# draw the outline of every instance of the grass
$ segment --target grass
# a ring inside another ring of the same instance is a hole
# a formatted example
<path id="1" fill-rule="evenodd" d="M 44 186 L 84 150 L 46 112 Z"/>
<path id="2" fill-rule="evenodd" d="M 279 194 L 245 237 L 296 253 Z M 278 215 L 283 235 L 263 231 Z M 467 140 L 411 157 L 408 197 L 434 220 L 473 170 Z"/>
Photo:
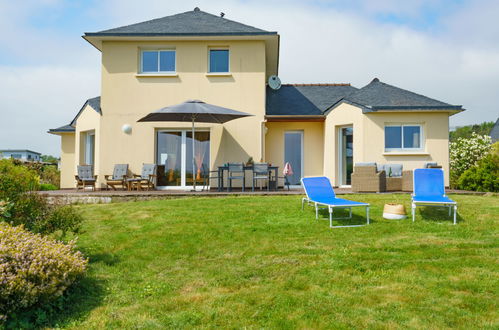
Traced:
<path id="1" fill-rule="evenodd" d="M 201 198 L 193 198 L 80 206 L 86 218 L 85 231 L 79 238 L 79 245 L 90 259 L 90 268 L 87 278 L 72 291 L 68 298 L 66 309 L 51 321 L 51 326 L 82 328 L 188 328 L 192 327 L 271 328 L 499 328 L 498 238 L 499 198 L 491 196 L 450 196 L 459 203 L 459 223 L 454 227 L 445 209 L 418 209 L 417 222 L 385 220 L 381 217 L 383 203 L 400 201 L 409 209 L 409 195 L 378 195 L 352 195 L 347 198 L 371 203 L 372 224 L 368 227 L 329 229 L 327 221 L 315 221 L 313 207 L 300 211 L 300 196 Z M 354 211 L 354 223 L 364 223 L 364 209 Z"/>

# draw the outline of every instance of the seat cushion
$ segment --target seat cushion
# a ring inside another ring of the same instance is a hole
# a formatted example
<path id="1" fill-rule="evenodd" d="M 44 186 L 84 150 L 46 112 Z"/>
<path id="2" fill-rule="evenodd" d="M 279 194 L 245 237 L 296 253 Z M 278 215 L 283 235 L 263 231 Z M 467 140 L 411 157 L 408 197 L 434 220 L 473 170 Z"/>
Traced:
<path id="1" fill-rule="evenodd" d="M 358 162 L 360 163 L 355 163 L 355 166 L 376 166 L 376 163 L 374 162 Z"/>

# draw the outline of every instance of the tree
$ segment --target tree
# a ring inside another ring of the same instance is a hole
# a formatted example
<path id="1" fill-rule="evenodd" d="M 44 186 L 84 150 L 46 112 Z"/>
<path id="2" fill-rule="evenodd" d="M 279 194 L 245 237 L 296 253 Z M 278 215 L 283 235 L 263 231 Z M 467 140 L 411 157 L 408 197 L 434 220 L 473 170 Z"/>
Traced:
<path id="1" fill-rule="evenodd" d="M 470 125 L 459 127 L 454 131 L 449 132 L 449 138 L 451 142 L 455 142 L 459 138 L 471 138 L 473 133 L 475 133 L 478 135 L 489 135 L 491 130 L 495 123 L 493 122 L 482 122 L 484 123 Z"/>
<path id="2" fill-rule="evenodd" d="M 42 155 L 41 158 L 42 161 L 44 162 L 57 164 L 59 160 L 57 157 L 50 155 Z"/>

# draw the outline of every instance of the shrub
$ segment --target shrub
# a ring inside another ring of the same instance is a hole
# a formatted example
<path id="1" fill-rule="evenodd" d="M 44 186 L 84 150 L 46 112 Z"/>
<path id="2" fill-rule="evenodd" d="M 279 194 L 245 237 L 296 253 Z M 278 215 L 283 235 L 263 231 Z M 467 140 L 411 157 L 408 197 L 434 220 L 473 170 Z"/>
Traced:
<path id="1" fill-rule="evenodd" d="M 17 165 L 12 161 L 8 159 L 2 159 L 0 162 L 0 200 L 4 200 L 8 199 L 14 202 L 19 196 L 28 191 L 37 190 L 39 187 L 39 178 L 36 172 L 21 165 Z"/>
<path id="2" fill-rule="evenodd" d="M 483 158 L 474 166 L 468 169 L 459 177 L 458 186 L 460 189 L 477 191 L 499 192 L 499 143 L 496 143 L 492 152 Z"/>
<path id="3" fill-rule="evenodd" d="M 75 251 L 75 242 L 65 244 L 40 235 L 28 232 L 21 226 L 14 227 L 4 223 L 0 223 L 0 318 L 5 320 L 10 313 L 35 305 L 51 301 L 62 295 L 64 291 L 84 273 L 88 262 L 79 251 Z"/>
<path id="4" fill-rule="evenodd" d="M 28 168 L 19 161 L 5 160 L 0 160 L 0 201 L 8 201 L 8 207 L 0 205 L 0 220 L 7 221 L 14 225 L 24 225 L 25 229 L 36 233 L 51 234 L 60 231 L 62 234 L 60 238 L 64 237 L 68 231 L 75 233 L 79 232 L 82 220 L 82 218 L 74 208 L 68 206 L 50 205 L 44 197 L 31 191 L 39 188 L 39 180 L 35 170 Z M 33 167 L 39 166 L 35 163 Z"/>
<path id="5" fill-rule="evenodd" d="M 40 190 L 43 191 L 57 190 L 58 188 L 58 187 L 50 183 L 41 183 L 40 186 Z"/>
<path id="6" fill-rule="evenodd" d="M 71 232 L 75 234 L 79 233 L 83 219 L 82 215 L 73 207 L 68 205 L 64 206 L 54 207 L 51 211 L 49 215 L 41 220 L 37 224 L 36 232 L 43 234 L 48 234 L 53 233 L 57 231 L 61 231 L 61 238 L 65 236 L 67 232 Z"/>
<path id="7" fill-rule="evenodd" d="M 14 225 L 23 225 L 26 229 L 35 233 L 40 233 L 46 235 L 55 233 L 60 231 L 59 239 L 63 239 L 68 232 L 79 233 L 83 218 L 79 212 L 73 207 L 68 205 L 66 206 L 48 204 L 46 198 L 36 193 L 26 193 L 17 200 L 11 211 L 9 222 Z"/>
<path id="8" fill-rule="evenodd" d="M 487 155 L 491 149 L 491 140 L 490 136 L 481 136 L 473 132 L 471 138 L 458 138 L 457 141 L 450 143 L 450 179 L 452 187 L 456 187 L 460 176 L 468 169 L 476 165 L 478 161 Z"/>

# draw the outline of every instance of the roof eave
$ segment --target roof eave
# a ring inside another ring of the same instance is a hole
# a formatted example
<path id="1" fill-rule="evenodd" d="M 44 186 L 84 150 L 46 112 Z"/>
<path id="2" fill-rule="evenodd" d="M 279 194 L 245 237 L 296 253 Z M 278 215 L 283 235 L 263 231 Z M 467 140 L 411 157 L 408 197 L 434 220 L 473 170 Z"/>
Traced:
<path id="1" fill-rule="evenodd" d="M 320 122 L 321 122 L 325 120 L 325 116 L 323 115 L 265 115 L 265 119 L 269 122 L 282 122 L 299 121 Z"/>
<path id="2" fill-rule="evenodd" d="M 81 37 L 84 39 L 100 51 L 102 51 L 102 42 L 108 40 L 138 41 L 149 40 L 153 41 L 158 40 L 177 40 L 181 39 L 188 40 L 207 40 L 211 39 L 215 40 L 218 39 L 229 40 L 252 39 L 261 39 L 265 40 L 270 38 L 279 37 L 278 32 L 245 32 L 223 33 L 102 33 L 98 32 L 96 33 L 86 33 Z"/>

